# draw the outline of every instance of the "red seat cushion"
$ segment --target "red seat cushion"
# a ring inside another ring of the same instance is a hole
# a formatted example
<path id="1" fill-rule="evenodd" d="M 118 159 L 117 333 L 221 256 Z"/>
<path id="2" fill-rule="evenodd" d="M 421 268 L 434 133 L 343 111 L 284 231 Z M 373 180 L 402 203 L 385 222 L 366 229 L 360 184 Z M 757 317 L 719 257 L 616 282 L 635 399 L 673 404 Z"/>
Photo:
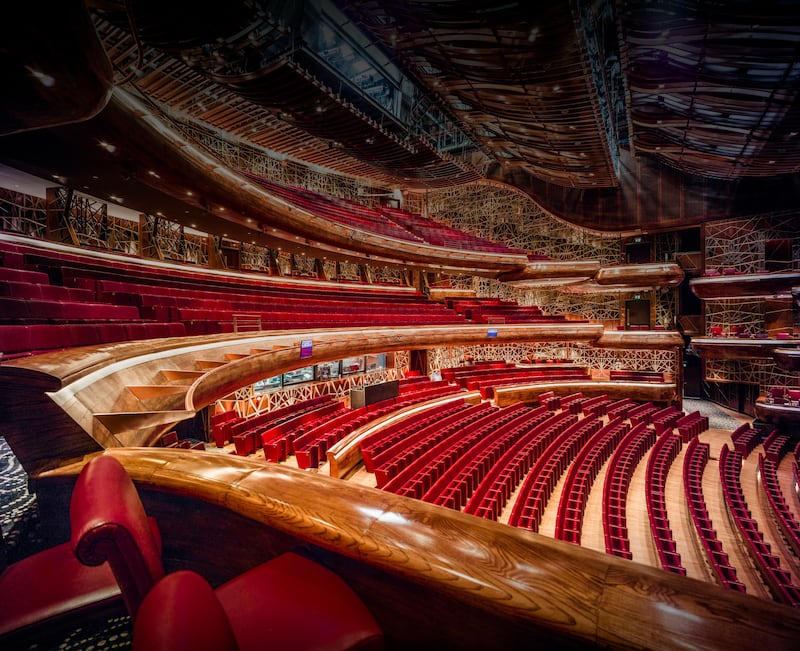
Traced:
<path id="1" fill-rule="evenodd" d="M 315 562 L 293 553 L 285 553 L 238 576 L 219 587 L 215 592 L 227 614 L 240 649 L 268 648 L 272 651 L 304 649 L 327 650 L 356 649 L 383 649 L 383 634 L 366 606 L 339 576 Z"/>
<path id="2" fill-rule="evenodd" d="M 89 567 L 80 563 L 73 554 L 70 543 L 63 543 L 23 559 L 7 567 L 0 575 L 0 595 L 4 595 L 3 606 L 0 610 L 0 635 L 53 621 L 59 618 L 78 614 L 82 611 L 119 605 L 122 610 L 122 600 L 119 586 L 108 564 Z"/>

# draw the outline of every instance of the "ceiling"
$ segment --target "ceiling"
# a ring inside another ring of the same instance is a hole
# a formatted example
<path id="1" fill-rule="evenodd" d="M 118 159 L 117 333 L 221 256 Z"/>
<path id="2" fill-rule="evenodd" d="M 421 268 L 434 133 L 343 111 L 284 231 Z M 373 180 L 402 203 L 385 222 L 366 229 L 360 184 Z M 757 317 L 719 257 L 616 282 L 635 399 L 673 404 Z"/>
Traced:
<path id="1" fill-rule="evenodd" d="M 112 86 L 122 87 L 173 118 L 193 120 L 260 148 L 390 189 L 427 190 L 487 179 L 514 185 L 555 215 L 598 231 L 674 229 L 716 218 L 795 210 L 800 169 L 800 3 L 727 3 L 632 0 L 526 2 L 379 0 L 228 0 L 224 3 L 141 0 L 65 0 L 56 7 L 34 0 L 16 7 L 4 25 L 7 48 L 0 53 L 10 98 L 0 113 L 0 160 L 40 172 L 75 164 L 75 153 L 94 147 L 87 130 L 102 128 Z M 81 179 L 100 196 L 90 179 Z"/>

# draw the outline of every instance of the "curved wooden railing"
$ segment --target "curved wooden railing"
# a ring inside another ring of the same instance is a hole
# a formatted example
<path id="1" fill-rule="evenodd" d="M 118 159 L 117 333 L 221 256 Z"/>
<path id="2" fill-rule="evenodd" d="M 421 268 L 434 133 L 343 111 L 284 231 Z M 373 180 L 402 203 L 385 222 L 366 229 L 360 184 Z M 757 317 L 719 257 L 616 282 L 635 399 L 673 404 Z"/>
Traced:
<path id="1" fill-rule="evenodd" d="M 800 612 L 789 607 L 701 582 L 429 504 L 285 467 L 212 453 L 150 448 L 106 450 L 123 463 L 144 496 L 146 507 L 163 528 L 165 554 L 185 565 L 241 571 L 245 556 L 252 563 L 300 543 L 346 579 L 367 602 L 395 648 L 530 648 L 530 644 L 558 644 L 572 648 L 751 649 L 754 641 L 768 649 L 795 649 L 800 635 Z M 38 488 L 64 486 L 80 471 L 81 462 L 41 476 Z M 224 526 L 226 547 L 214 531 Z"/>

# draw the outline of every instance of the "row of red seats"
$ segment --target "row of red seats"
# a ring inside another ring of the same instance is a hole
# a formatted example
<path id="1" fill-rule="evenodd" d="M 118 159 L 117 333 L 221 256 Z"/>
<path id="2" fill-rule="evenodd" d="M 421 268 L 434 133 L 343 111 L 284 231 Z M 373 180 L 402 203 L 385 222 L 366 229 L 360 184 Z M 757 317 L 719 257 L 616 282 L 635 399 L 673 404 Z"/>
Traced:
<path id="1" fill-rule="evenodd" d="M 505 253 L 525 253 L 521 250 L 513 248 L 501 243 L 494 242 L 485 238 L 461 231 L 418 214 L 399 209 L 381 207 L 380 211 L 400 226 L 419 236 L 434 245 L 455 248 Z"/>
<path id="2" fill-rule="evenodd" d="M 662 409 L 656 411 L 651 414 L 650 421 L 656 430 L 657 436 L 667 432 L 671 432 L 678 420 L 686 415 L 685 413 L 672 404 Z"/>
<path id="3" fill-rule="evenodd" d="M 687 443 L 692 439 L 709 429 L 709 417 L 702 415 L 699 411 L 695 411 L 680 418 L 675 422 L 674 426 L 677 430 L 683 442 Z"/>
<path id="4" fill-rule="evenodd" d="M 778 464 L 785 454 L 789 451 L 791 440 L 788 436 L 777 429 L 773 429 L 765 439 L 763 445 L 766 458 Z"/>
<path id="5" fill-rule="evenodd" d="M 609 399 L 607 394 L 602 394 L 589 398 L 585 398 L 570 404 L 570 411 L 578 414 L 583 413 L 587 415 L 593 415 L 598 417 L 607 415 L 608 405 L 613 401 Z"/>
<path id="6" fill-rule="evenodd" d="M 778 463 L 759 454 L 758 463 L 758 478 L 769 502 L 775 519 L 784 537 L 796 555 L 800 558 L 800 525 L 787 504 L 777 476 L 777 469 Z"/>
<path id="7" fill-rule="evenodd" d="M 535 461 L 558 435 L 562 433 L 575 419 L 568 412 L 553 413 L 542 406 L 538 408 L 537 415 L 529 418 L 522 427 L 522 436 L 497 462 L 487 473 L 465 505 L 464 511 L 486 519 L 497 520 L 502 512 L 515 489 L 528 473 Z"/>
<path id="8" fill-rule="evenodd" d="M 573 369 L 554 366 L 552 370 L 529 370 L 521 369 L 500 374 L 487 378 L 474 378 L 467 381 L 467 390 L 479 390 L 483 399 L 490 399 L 494 397 L 494 392 L 498 388 L 523 384 L 577 380 L 591 380 L 590 376 L 583 369 L 577 368 Z"/>
<path id="9" fill-rule="evenodd" d="M 233 415 L 211 421 L 211 434 L 218 448 L 230 443 L 235 443 L 235 437 L 248 434 L 254 437 L 256 431 L 260 431 L 270 423 L 289 417 L 306 409 L 311 408 L 322 402 L 332 401 L 332 396 L 326 395 L 302 402 L 253 415 L 243 417 L 231 411 Z M 248 445 L 242 440 L 241 444 L 242 448 L 241 454 L 245 455 L 255 450 L 255 443 Z"/>
<path id="10" fill-rule="evenodd" d="M 609 379 L 613 381 L 626 381 L 649 382 L 664 382 L 664 377 L 662 373 L 653 371 L 631 370 L 610 370 L 609 375 Z"/>
<path id="11" fill-rule="evenodd" d="M 606 412 L 610 419 L 618 417 L 624 420 L 628 418 L 629 411 L 638 404 L 633 399 L 626 397 L 613 402 L 612 402 L 607 405 Z"/>
<path id="12" fill-rule="evenodd" d="M 553 411 L 560 409 L 570 412 L 572 403 L 581 403 L 584 398 L 583 392 L 575 392 L 564 396 L 559 396 L 554 394 L 550 396 L 545 400 L 545 404 L 549 410 Z M 575 412 L 576 414 L 580 413 L 576 408 Z"/>
<path id="13" fill-rule="evenodd" d="M 0 296 L 0 323 L 14 324 L 63 323 L 94 321 L 111 321 L 128 322 L 140 320 L 140 313 L 136 308 L 129 306 L 121 306 L 102 303 L 87 303 L 68 301 L 16 298 L 5 296 Z"/>
<path id="14" fill-rule="evenodd" d="M 434 504 L 460 472 L 461 478 L 452 483 L 451 497 L 459 502 L 458 509 L 461 500 L 465 500 L 474 489 L 482 476 L 496 459 L 513 441 L 514 424 L 523 420 L 530 410 L 521 402 L 498 410 L 489 418 L 478 422 L 460 438 L 444 449 L 425 466 L 415 473 L 413 477 L 393 492 L 403 495 L 415 497 Z"/>
<path id="15" fill-rule="evenodd" d="M 748 508 L 741 485 L 740 473 L 742 464 L 742 455 L 723 444 L 719 458 L 720 479 L 723 490 L 723 497 L 742 539 L 750 551 L 750 555 L 776 600 L 792 606 L 800 606 L 800 589 L 792 582 L 790 573 L 781 567 L 779 557 L 771 551 L 770 545 L 764 541 L 763 534 Z"/>
<path id="16" fill-rule="evenodd" d="M 602 515 L 606 553 L 631 560 L 630 541 L 628 536 L 626 510 L 628 489 L 635 469 L 643 457 L 656 441 L 655 431 L 642 423 L 633 426 L 623 438 L 610 460 L 603 488 Z"/>
<path id="17" fill-rule="evenodd" d="M 509 519 L 509 525 L 517 527 L 537 531 L 549 499 L 558 481 L 578 452 L 586 443 L 602 426 L 602 421 L 593 417 L 578 419 L 574 414 L 569 415 L 576 420 L 564 432 L 551 443 L 534 465 L 523 483 Z"/>
<path id="18" fill-rule="evenodd" d="M 410 463 L 418 458 L 426 451 L 448 436 L 484 416 L 493 409 L 489 403 L 482 403 L 478 405 L 470 405 L 465 409 L 440 420 L 431 423 L 385 450 L 379 455 L 373 456 L 373 471 L 376 477 L 377 486 L 381 488 Z"/>
<path id="19" fill-rule="evenodd" d="M 732 432 L 731 437 L 734 448 L 743 458 L 747 458 L 754 448 L 762 442 L 763 436 L 762 431 L 745 422 L 740 425 Z"/>
<path id="20" fill-rule="evenodd" d="M 350 412 L 342 402 L 334 400 L 281 421 L 261 430 L 255 435 L 260 438 L 258 447 L 262 448 L 266 460 L 276 462 L 285 461 L 287 457 L 295 454 L 294 439 L 308 429 L 315 429 L 319 424 L 328 422 Z"/>
<path id="21" fill-rule="evenodd" d="M 48 284 L 47 276 L 38 272 L 26 272 L 45 276 L 45 282 L 39 283 L 24 281 L 0 280 L 0 296 L 12 298 L 83 303 L 94 302 L 95 296 L 91 291 L 80 288 L 73 288 Z M 9 269 L 0 267 L 0 271 L 7 271 L 20 272 L 23 270 Z"/>
<path id="22" fill-rule="evenodd" d="M 533 427 L 549 415 L 544 407 L 537 408 L 527 408 L 516 418 L 505 425 L 501 431 L 495 432 L 485 446 L 480 444 L 470 451 L 470 455 L 448 470 L 422 499 L 459 511 L 481 485 L 486 477 L 498 463 L 503 463 L 509 450 L 517 449 L 519 443 Z"/>
<path id="23" fill-rule="evenodd" d="M 558 539 L 580 544 L 584 514 L 589 492 L 601 467 L 608 459 L 630 427 L 620 419 L 609 421 L 582 448 L 569 468 L 559 502 L 556 521 L 555 536 Z"/>
<path id="24" fill-rule="evenodd" d="M 645 492 L 646 502 L 651 531 L 659 559 L 663 568 L 668 571 L 685 575 L 687 570 L 682 566 L 680 555 L 677 551 L 667 512 L 665 493 L 666 480 L 669 469 L 683 446 L 680 437 L 670 433 L 658 438 L 649 456 L 646 469 Z"/>
<path id="25" fill-rule="evenodd" d="M 381 464 L 380 455 L 391 447 L 402 443 L 404 439 L 411 436 L 422 429 L 457 412 L 468 408 L 467 404 L 461 400 L 454 402 L 441 404 L 426 410 L 416 412 L 405 418 L 383 427 L 360 442 L 360 449 L 365 468 L 369 472 L 374 472 L 375 466 L 373 459 L 378 457 Z"/>
<path id="26" fill-rule="evenodd" d="M 421 441 L 410 454 L 405 452 L 391 462 L 397 470 L 392 477 L 379 482 L 379 487 L 389 492 L 421 499 L 425 493 L 444 470 L 457 458 L 468 450 L 500 422 L 504 419 L 504 412 L 498 407 L 490 407 L 474 418 L 461 419 L 455 427 L 451 427 L 443 434 L 434 433 Z M 377 479 L 385 466 L 376 469 L 375 474 Z"/>
<path id="27" fill-rule="evenodd" d="M 300 208 L 321 217 L 370 232 L 405 240 L 424 242 L 421 238 L 384 217 L 380 212 L 352 202 L 346 202 L 342 199 L 324 195 L 296 186 L 285 185 L 245 170 L 239 170 L 240 173 L 272 193 Z"/>
<path id="28" fill-rule="evenodd" d="M 305 429 L 297 430 L 289 436 L 293 436 L 292 447 L 293 453 L 300 468 L 305 469 L 318 467 L 322 458 L 329 448 L 349 433 L 369 422 L 370 417 L 367 413 L 367 407 L 360 407 L 355 409 L 345 409 L 332 419 L 328 419 L 308 425 Z M 280 442 L 263 443 L 265 458 L 269 461 L 281 461 L 280 448 Z"/>
<path id="29" fill-rule="evenodd" d="M 441 377 L 449 382 L 461 384 L 462 379 L 466 380 L 477 375 L 485 374 L 494 372 L 501 373 L 517 367 L 514 364 L 506 361 L 483 361 L 479 362 L 475 362 L 466 366 L 452 367 L 445 367 L 440 370 Z M 461 385 L 466 387 L 465 383 Z"/>
<path id="30" fill-rule="evenodd" d="M 731 565 L 730 560 L 718 537 L 708 513 L 702 487 L 702 479 L 709 457 L 709 444 L 699 442 L 698 438 L 691 438 L 687 445 L 683 468 L 683 478 L 684 490 L 691 519 L 711 567 L 721 584 L 727 588 L 742 592 L 746 592 L 744 584 L 738 580 L 736 569 Z"/>
<path id="31" fill-rule="evenodd" d="M 133 340 L 185 336 L 185 329 L 182 323 L 157 323 L 135 322 L 133 323 L 89 323 L 10 325 L 0 325 L 0 351 L 5 359 L 76 346 L 87 346 Z"/>
<path id="32" fill-rule="evenodd" d="M 333 420 L 323 420 L 315 424 L 308 424 L 286 434 L 283 443 L 280 436 L 276 441 L 280 447 L 288 445 L 288 452 L 295 455 L 299 468 L 316 468 L 324 458 L 327 451 L 348 434 L 382 415 L 411 406 L 429 399 L 442 397 L 460 390 L 456 387 L 429 381 L 406 386 L 417 388 L 413 391 L 406 391 L 394 398 L 353 410 L 348 410 Z M 265 447 L 265 456 L 272 461 L 272 442 L 270 447 Z"/>
<path id="33" fill-rule="evenodd" d="M 648 401 L 632 407 L 628 411 L 628 417 L 632 424 L 637 424 L 641 422 L 646 424 L 650 423 L 653 414 L 660 410 L 659 408 L 649 401 Z"/>

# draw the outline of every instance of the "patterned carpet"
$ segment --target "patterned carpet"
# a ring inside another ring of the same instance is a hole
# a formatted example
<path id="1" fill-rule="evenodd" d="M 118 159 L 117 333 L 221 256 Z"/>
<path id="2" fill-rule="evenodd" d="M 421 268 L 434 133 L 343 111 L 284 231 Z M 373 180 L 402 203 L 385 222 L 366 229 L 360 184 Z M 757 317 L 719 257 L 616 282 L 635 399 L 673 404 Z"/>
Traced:
<path id="1" fill-rule="evenodd" d="M 708 416 L 709 420 L 709 427 L 715 429 L 725 429 L 733 431 L 745 420 L 751 420 L 744 416 L 733 417 L 729 411 L 709 401 L 695 398 L 684 398 L 682 408 L 687 414 L 697 410 L 704 416 Z"/>
<path id="2" fill-rule="evenodd" d="M 42 549 L 42 542 L 39 532 L 39 523 L 35 496 L 28 492 L 26 474 L 4 438 L 0 437 L 0 510 L 0 520 L 8 562 L 12 563 Z M 126 650 L 131 648 L 132 623 L 129 616 L 99 619 L 73 631 L 61 641 L 51 645 L 33 644 L 24 651 L 80 651 Z M 22 651 L 15 649 L 7 651 Z"/>

